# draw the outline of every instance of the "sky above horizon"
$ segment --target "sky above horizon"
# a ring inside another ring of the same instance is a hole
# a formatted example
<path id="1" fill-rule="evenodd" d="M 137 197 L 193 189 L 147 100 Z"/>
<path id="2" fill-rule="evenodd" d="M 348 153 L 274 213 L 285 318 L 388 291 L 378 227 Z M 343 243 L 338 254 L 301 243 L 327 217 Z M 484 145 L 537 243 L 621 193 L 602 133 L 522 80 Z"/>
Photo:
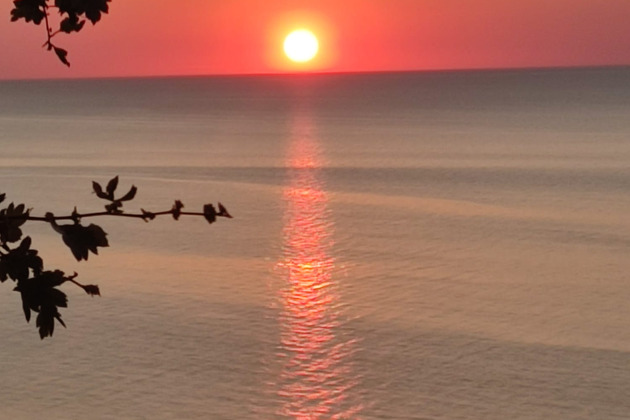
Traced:
<path id="1" fill-rule="evenodd" d="M 2 2 L 0 9 L 0 79 L 53 78 L 272 73 L 312 71 L 336 72 L 498 68 L 630 65 L 630 0 L 370 0 L 267 0 L 263 2 L 256 0 L 113 0 L 108 14 L 95 27 L 88 23 L 80 33 L 54 37 L 55 44 L 69 51 L 70 69 L 61 64 L 54 55 L 40 47 L 45 40 L 45 28 L 22 22 L 9 22 L 13 1 Z M 282 50 L 282 41 L 291 29 L 310 28 L 319 38 L 320 52 L 311 62 L 300 64 L 289 62 Z"/>

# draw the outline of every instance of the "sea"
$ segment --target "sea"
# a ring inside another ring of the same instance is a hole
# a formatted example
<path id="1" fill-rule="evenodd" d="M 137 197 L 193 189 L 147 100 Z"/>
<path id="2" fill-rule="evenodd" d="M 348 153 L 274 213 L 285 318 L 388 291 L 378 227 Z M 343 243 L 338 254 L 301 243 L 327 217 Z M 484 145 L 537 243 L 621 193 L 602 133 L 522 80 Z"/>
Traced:
<path id="1" fill-rule="evenodd" d="M 100 286 L 101 296 L 90 297 L 70 282 L 61 286 L 70 303 L 60 311 L 67 328 L 57 324 L 52 338 L 40 339 L 33 319 L 27 324 L 12 280 L 0 284 L 0 419 L 209 419 L 522 420 L 630 419 L 630 67 L 552 69 L 9 81 L 0 81 L 0 192 L 8 196 L 0 206 L 24 203 L 34 216 L 100 212 L 107 203 L 93 194 L 92 181 L 105 185 L 118 175 L 117 198 L 136 185 L 137 196 L 122 207 L 126 213 L 169 211 L 179 199 L 187 212 L 201 212 L 205 204 L 222 205 L 233 215 L 210 224 L 201 216 L 160 216 L 154 220 L 109 216 L 82 218 L 83 225 L 98 224 L 108 233 L 109 246 L 78 263 L 48 222 L 28 221 L 23 227 L 48 269 L 78 274 L 75 281 Z"/>

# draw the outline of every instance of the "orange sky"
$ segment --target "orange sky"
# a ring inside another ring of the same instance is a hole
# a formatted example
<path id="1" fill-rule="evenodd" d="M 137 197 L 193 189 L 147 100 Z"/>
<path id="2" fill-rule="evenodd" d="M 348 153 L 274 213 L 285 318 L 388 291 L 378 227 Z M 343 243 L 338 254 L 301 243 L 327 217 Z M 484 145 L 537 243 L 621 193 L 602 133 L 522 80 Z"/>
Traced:
<path id="1" fill-rule="evenodd" d="M 68 69 L 40 47 L 45 39 L 43 28 L 21 22 L 9 23 L 12 1 L 3 1 L 0 10 L 0 79 L 29 78 L 256 73 L 270 73 L 292 71 L 366 71 L 594 65 L 630 65 L 630 0 L 290 0 L 112 0 L 109 13 L 95 28 L 88 23 L 81 33 L 57 38 L 55 43 L 69 50 L 72 67 Z M 282 38 L 290 29 L 299 26 L 310 27 L 320 38 L 320 55 L 309 65 L 290 64 L 282 54 Z"/>

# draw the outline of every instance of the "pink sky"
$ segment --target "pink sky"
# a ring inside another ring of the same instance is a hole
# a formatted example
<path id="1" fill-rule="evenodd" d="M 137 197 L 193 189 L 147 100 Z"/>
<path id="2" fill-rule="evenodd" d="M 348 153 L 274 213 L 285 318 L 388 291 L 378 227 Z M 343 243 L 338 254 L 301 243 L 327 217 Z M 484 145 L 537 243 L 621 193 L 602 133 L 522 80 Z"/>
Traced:
<path id="1" fill-rule="evenodd" d="M 21 22 L 9 23 L 12 1 L 2 1 L 0 12 L 0 79 L 33 78 L 260 73 L 295 71 L 366 71 L 604 65 L 630 65 L 630 1 L 624 0 L 252 0 L 113 0 L 108 15 L 95 27 L 88 23 L 80 34 L 55 37 L 56 44 L 69 50 L 70 69 L 59 63 L 54 55 L 40 48 L 45 39 L 44 28 Z M 282 38 L 294 27 L 309 27 L 320 37 L 321 53 L 310 65 L 293 66 L 282 54 Z"/>

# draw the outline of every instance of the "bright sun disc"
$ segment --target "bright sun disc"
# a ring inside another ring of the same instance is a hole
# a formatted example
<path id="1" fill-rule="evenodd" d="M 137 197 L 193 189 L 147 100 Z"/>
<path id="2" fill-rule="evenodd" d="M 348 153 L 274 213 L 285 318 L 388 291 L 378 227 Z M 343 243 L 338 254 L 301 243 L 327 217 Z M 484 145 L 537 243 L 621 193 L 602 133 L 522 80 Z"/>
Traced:
<path id="1" fill-rule="evenodd" d="M 285 53 L 290 60 L 301 63 L 309 61 L 314 58 L 318 51 L 319 45 L 317 38 L 310 30 L 300 29 L 292 32 L 284 39 L 284 49 Z"/>

